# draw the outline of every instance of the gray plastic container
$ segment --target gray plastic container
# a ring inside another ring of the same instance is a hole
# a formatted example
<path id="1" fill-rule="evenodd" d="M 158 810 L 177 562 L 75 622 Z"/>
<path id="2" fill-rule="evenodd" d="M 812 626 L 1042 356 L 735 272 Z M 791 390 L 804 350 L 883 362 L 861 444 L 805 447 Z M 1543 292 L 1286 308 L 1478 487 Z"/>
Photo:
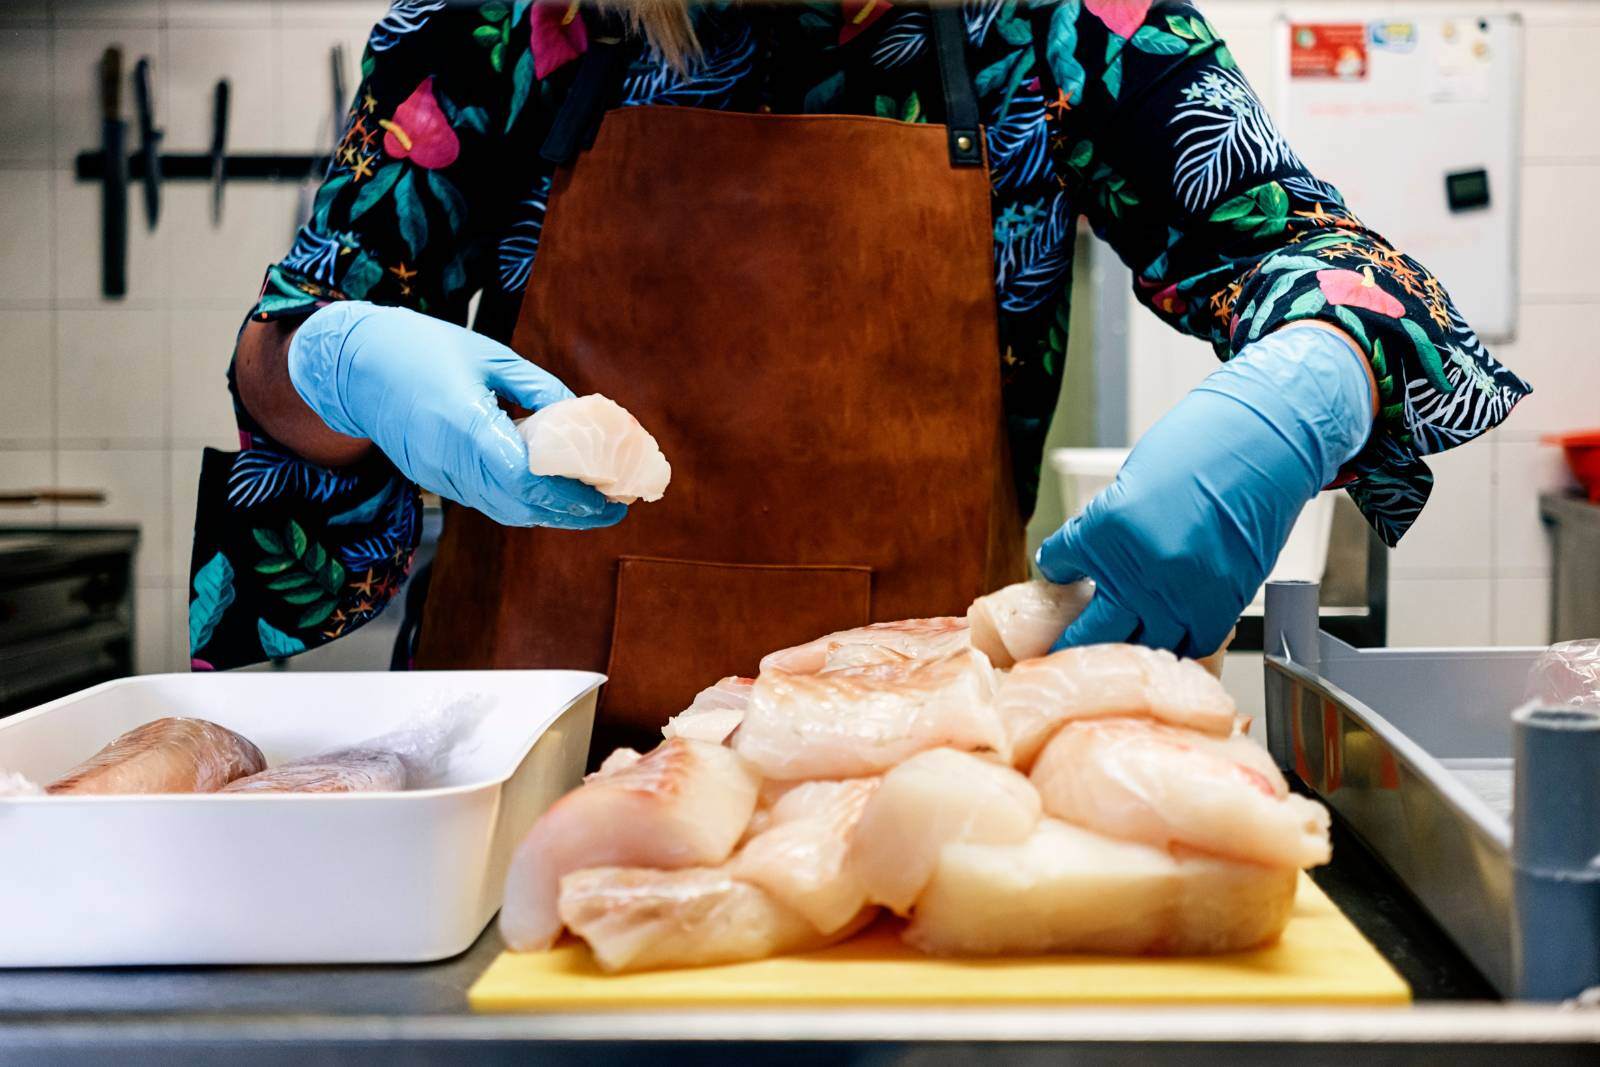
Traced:
<path id="1" fill-rule="evenodd" d="M 1562 1000 L 1600 983 L 1600 722 L 1591 728 L 1575 718 L 1529 709 L 1512 719 L 1541 648 L 1429 649 L 1357 649 L 1317 629 L 1317 587 L 1310 583 L 1272 583 L 1268 587 L 1264 633 L 1268 747 L 1281 767 L 1296 774 L 1372 847 L 1493 985 L 1505 996 Z M 1512 854 L 1512 809 L 1521 810 L 1522 846 Z"/>

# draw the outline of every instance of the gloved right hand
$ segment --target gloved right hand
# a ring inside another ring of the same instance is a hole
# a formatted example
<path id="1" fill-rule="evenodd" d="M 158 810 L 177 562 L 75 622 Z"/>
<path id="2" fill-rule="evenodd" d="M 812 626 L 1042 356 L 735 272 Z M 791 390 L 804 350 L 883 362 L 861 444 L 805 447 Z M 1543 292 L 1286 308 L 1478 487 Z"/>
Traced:
<path id="1" fill-rule="evenodd" d="M 586 529 L 613 525 L 626 515 L 626 505 L 607 501 L 597 490 L 576 480 L 531 474 L 526 445 L 496 401 L 496 393 L 525 408 L 536 409 L 574 395 L 562 382 L 501 344 L 458 326 L 406 309 L 345 300 L 319 309 L 301 324 L 290 343 L 287 362 L 290 379 L 298 394 L 334 432 L 372 440 L 404 475 L 428 490 L 480 511 L 503 525 Z"/>

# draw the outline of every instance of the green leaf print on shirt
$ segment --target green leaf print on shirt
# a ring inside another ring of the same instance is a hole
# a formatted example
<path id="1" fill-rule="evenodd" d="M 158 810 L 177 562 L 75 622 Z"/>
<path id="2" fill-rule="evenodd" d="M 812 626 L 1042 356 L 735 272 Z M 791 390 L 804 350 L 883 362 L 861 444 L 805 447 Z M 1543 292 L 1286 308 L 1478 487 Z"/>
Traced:
<path id="1" fill-rule="evenodd" d="M 281 537 L 269 529 L 257 528 L 251 532 L 266 556 L 253 567 L 260 574 L 273 576 L 264 587 L 274 591 L 284 603 L 303 609 L 296 623 L 298 628 L 304 629 L 321 624 L 335 609 L 346 578 L 344 566 L 317 543 L 309 539 L 300 525 L 291 519 L 287 524 Z"/>
<path id="2" fill-rule="evenodd" d="M 1276 235 L 1284 230 L 1288 222 L 1289 202 L 1288 194 L 1278 182 L 1272 181 L 1252 188 L 1222 203 L 1212 210 L 1209 216 L 1211 222 L 1228 223 L 1235 229 L 1260 237 Z"/>
<path id="3" fill-rule="evenodd" d="M 189 633 L 191 657 L 197 654 L 210 640 L 218 623 L 235 598 L 234 571 L 226 557 L 220 551 L 212 556 L 211 560 L 196 572 L 192 584 L 196 598 L 189 604 Z"/>

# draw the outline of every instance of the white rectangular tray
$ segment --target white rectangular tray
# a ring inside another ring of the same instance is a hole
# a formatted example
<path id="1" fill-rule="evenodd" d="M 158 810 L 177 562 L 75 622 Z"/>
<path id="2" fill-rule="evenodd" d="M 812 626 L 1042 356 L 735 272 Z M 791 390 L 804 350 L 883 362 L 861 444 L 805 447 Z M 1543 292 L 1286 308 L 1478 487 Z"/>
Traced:
<path id="1" fill-rule="evenodd" d="M 0 967 L 184 964 L 422 962 L 452 956 L 469 948 L 499 908 L 509 853 L 535 818 L 582 777 L 601 674 L 563 671 L 402 672 L 154 675 L 109 682 L 0 721 L 0 768 L 46 783 L 128 729 L 162 716 L 202 716 L 255 741 L 271 764 L 352 743 L 394 729 L 416 713 L 463 695 L 481 694 L 487 709 L 476 730 L 458 746 L 438 787 L 405 792 L 364 794 L 103 796 L 0 798 Z"/>

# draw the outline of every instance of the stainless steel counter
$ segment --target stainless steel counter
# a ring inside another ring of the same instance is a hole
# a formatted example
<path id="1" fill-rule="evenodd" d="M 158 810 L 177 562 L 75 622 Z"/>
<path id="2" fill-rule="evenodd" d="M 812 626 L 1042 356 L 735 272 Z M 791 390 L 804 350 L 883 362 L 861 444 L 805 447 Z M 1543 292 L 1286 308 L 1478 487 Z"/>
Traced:
<path id="1" fill-rule="evenodd" d="M 1363 847 L 1338 829 L 1334 864 L 1317 872 L 1317 880 L 1412 984 L 1420 1005 L 1401 1010 L 1136 1010 L 655 1012 L 622 1015 L 474 1016 L 466 1011 L 466 990 L 501 947 L 492 929 L 465 955 L 434 965 L 361 967 L 159 968 L 0 972 L 0 1064 L 168 1064 L 180 1057 L 225 1057 L 233 1065 L 283 1062 L 381 1064 L 509 1063 L 663 1063 L 675 1062 L 916 1064 L 990 1062 L 1116 1064 L 1282 1063 L 1351 1063 L 1353 1042 L 1371 1062 L 1436 1064 L 1447 1052 L 1452 1065 L 1503 1064 L 1507 1046 L 1541 1050 L 1543 1063 L 1600 1063 L 1600 1011 L 1505 1007 L 1486 1001 L 1490 988 Z"/>

